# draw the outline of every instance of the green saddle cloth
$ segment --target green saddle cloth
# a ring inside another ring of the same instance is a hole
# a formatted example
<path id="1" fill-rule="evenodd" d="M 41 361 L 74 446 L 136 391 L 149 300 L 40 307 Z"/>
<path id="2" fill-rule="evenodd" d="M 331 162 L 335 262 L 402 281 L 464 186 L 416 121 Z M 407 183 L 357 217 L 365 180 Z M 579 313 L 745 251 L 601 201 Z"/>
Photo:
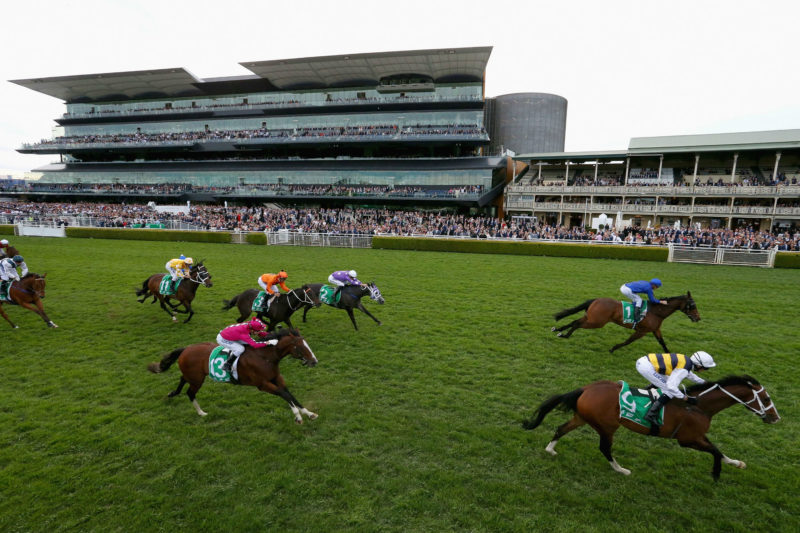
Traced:
<path id="1" fill-rule="evenodd" d="M 223 352 L 224 348 L 225 347 L 219 346 L 210 352 L 208 365 L 209 375 L 214 381 L 221 382 L 231 382 L 231 377 L 230 373 L 224 370 L 223 366 L 230 354 L 227 351 Z"/>
<path id="2" fill-rule="evenodd" d="M 623 323 L 629 324 L 633 322 L 634 311 L 635 307 L 632 302 L 622 302 L 623 310 Z M 648 303 L 647 301 L 643 301 L 640 319 L 642 319 L 646 315 Z"/>
<path id="3" fill-rule="evenodd" d="M 173 283 L 171 277 L 168 275 L 163 277 L 159 286 L 159 290 L 160 294 L 165 295 L 172 295 L 176 293 L 179 285 L 182 280 L 183 279 L 179 278 Z"/>
<path id="4" fill-rule="evenodd" d="M 13 282 L 9 280 L 10 281 L 0 281 L 0 301 L 4 301 L 8 302 L 11 301 L 9 293 L 11 286 Z"/>
<path id="5" fill-rule="evenodd" d="M 262 312 L 266 311 L 266 304 L 268 300 L 268 296 L 266 291 L 260 291 L 254 300 L 251 307 L 252 311 L 257 312 Z"/>
<path id="6" fill-rule="evenodd" d="M 337 306 L 341 298 L 341 291 L 336 295 L 336 287 L 328 285 L 323 285 L 320 289 L 320 300 L 321 302 L 331 306 Z M 336 296 L 334 301 L 334 293 Z"/>
<path id="7" fill-rule="evenodd" d="M 622 386 L 619 394 L 620 418 L 624 418 L 648 428 L 653 424 L 643 418 L 648 410 L 652 401 L 662 393 L 659 389 L 652 399 L 649 391 L 644 389 L 631 388 L 628 383 L 624 381 L 619 381 Z M 659 411 L 657 419 L 658 426 L 663 424 L 663 406 Z"/>

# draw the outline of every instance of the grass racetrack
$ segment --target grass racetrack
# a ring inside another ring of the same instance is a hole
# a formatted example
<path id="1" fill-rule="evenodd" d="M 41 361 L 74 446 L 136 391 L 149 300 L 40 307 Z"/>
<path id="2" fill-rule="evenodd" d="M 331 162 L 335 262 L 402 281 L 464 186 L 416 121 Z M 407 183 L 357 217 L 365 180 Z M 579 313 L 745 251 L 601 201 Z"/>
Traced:
<path id="1" fill-rule="evenodd" d="M 0 321 L 0 531 L 568 531 L 796 531 L 800 530 L 798 392 L 800 278 L 796 270 L 517 256 L 19 237 L 13 239 L 33 272 L 47 273 L 46 311 L 60 328 L 50 330 L 36 314 L 15 306 L 4 306 L 20 330 Z M 621 283 L 656 276 L 663 279 L 662 298 L 692 291 L 703 321 L 694 324 L 680 312 L 665 320 L 662 331 L 671 350 L 688 354 L 701 349 L 713 354 L 718 366 L 703 377 L 750 374 L 767 387 L 783 419 L 769 426 L 739 405 L 717 414 L 708 435 L 724 454 L 747 463 L 745 471 L 723 464 L 720 482 L 712 482 L 712 456 L 680 447 L 675 441 L 642 437 L 622 428 L 616 433 L 614 456 L 632 475 L 614 473 L 598 449 L 597 433 L 585 426 L 561 439 L 554 458 L 544 451 L 556 428 L 571 416 L 556 410 L 533 432 L 520 425 L 544 399 L 599 379 L 623 379 L 645 386 L 633 364 L 640 355 L 661 350 L 652 334 L 610 355 L 607 350 L 629 333 L 612 324 L 600 330 L 579 330 L 568 340 L 554 337 L 552 313 L 595 297 L 618 297 Z M 354 331 L 345 312 L 326 307 L 309 311 L 307 324 L 295 320 L 321 363 L 311 370 L 288 358 L 280 365 L 290 391 L 320 418 L 296 426 L 286 402 L 256 389 L 205 382 L 196 399 L 209 416 L 198 417 L 185 395 L 167 399 L 181 375 L 176 365 L 159 376 L 146 372 L 146 365 L 174 348 L 214 339 L 220 329 L 236 320 L 235 310 L 221 311 L 222 300 L 254 286 L 258 275 L 283 268 L 289 272 L 288 286 L 325 281 L 331 270 L 355 268 L 363 281 L 376 281 L 387 304 L 364 303 L 384 323 L 381 327 L 356 310 L 359 332 Z M 180 252 L 205 261 L 215 286 L 198 289 L 191 323 L 173 323 L 157 305 L 137 304 L 134 290 Z"/>

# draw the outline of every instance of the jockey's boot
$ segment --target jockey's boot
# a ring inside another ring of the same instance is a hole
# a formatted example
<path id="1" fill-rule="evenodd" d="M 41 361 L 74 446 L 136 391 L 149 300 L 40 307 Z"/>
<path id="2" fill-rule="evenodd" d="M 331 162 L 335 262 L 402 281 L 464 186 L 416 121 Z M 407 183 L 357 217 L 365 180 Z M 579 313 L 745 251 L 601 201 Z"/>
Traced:
<path id="1" fill-rule="evenodd" d="M 662 394 L 659 398 L 652 402 L 647 412 L 644 416 L 644 419 L 654 425 L 657 425 L 657 420 L 658 414 L 660 410 L 671 398 L 665 394 Z"/>
<path id="2" fill-rule="evenodd" d="M 342 288 L 343 287 L 337 286 L 334 291 L 332 299 L 335 304 L 339 299 L 339 295 Z"/>
<path id="3" fill-rule="evenodd" d="M 633 321 L 632 328 L 635 329 L 638 324 L 641 320 L 641 313 L 642 309 L 641 306 L 634 306 L 633 315 Z"/>
<path id="4" fill-rule="evenodd" d="M 265 307 L 265 312 L 269 310 L 270 307 L 273 302 L 277 297 L 277 294 L 273 294 L 267 301 Z"/>
<path id="5" fill-rule="evenodd" d="M 231 353 L 225 363 L 224 363 L 222 368 L 227 372 L 227 373 L 232 374 L 232 366 L 237 356 Z"/>

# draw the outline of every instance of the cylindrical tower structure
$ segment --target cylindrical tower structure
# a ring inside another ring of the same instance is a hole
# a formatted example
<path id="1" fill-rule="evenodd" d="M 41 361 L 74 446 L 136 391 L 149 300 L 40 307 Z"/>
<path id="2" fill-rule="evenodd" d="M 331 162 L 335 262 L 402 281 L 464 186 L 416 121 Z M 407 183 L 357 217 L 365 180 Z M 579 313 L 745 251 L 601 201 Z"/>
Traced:
<path id="1" fill-rule="evenodd" d="M 485 118 L 491 141 L 490 148 L 491 153 L 496 154 L 502 149 L 509 149 L 518 154 L 546 152 L 563 152 L 566 132 L 567 100 L 559 95 L 543 93 L 514 93 L 487 99 Z"/>

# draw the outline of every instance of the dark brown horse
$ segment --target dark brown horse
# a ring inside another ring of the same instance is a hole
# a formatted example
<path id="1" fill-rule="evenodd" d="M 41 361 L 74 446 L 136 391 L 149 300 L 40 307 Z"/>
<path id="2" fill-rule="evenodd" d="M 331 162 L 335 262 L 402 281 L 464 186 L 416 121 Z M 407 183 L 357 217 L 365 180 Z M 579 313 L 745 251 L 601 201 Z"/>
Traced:
<path id="1" fill-rule="evenodd" d="M 261 390 L 281 397 L 288 403 L 293 413 L 296 423 L 302 424 L 304 415 L 311 420 L 316 419 L 318 415 L 304 408 L 288 390 L 278 367 L 280 361 L 288 355 L 301 360 L 306 366 L 315 366 L 318 362 L 307 342 L 297 330 L 282 329 L 278 333 L 278 345 L 255 349 L 248 346 L 238 360 L 237 367 L 239 384 L 254 386 Z M 214 343 L 198 343 L 174 350 L 164 356 L 160 362 L 152 362 L 147 369 L 154 373 L 160 373 L 166 370 L 177 360 L 182 374 L 177 388 L 167 396 L 174 397 L 180 393 L 185 384 L 189 384 L 187 395 L 200 416 L 208 415 L 200 407 L 196 400 L 196 395 L 210 371 L 208 367 L 210 354 L 218 345 Z"/>
<path id="2" fill-rule="evenodd" d="M 621 301 L 609 298 L 590 299 L 575 307 L 563 310 L 554 315 L 556 321 L 580 311 L 585 310 L 584 316 L 571 322 L 564 326 L 551 328 L 551 331 L 558 332 L 558 337 L 569 338 L 575 330 L 601 328 L 610 322 L 631 330 L 632 325 L 623 322 L 623 305 Z M 662 321 L 676 311 L 684 312 L 694 322 L 700 321 L 700 316 L 691 294 L 688 291 L 686 295 L 667 298 L 667 304 L 658 304 L 649 303 L 646 315 L 638 324 L 627 340 L 612 347 L 610 352 L 627 345 L 649 333 L 652 332 L 666 353 L 670 352 L 663 338 L 660 328 Z M 560 333 L 568 329 L 567 333 Z"/>
<path id="3" fill-rule="evenodd" d="M 17 255 L 21 255 L 17 249 L 13 246 L 10 245 L 0 255 L 0 258 L 12 258 Z"/>
<path id="4" fill-rule="evenodd" d="M 153 296 L 152 304 L 159 300 L 162 309 L 171 317 L 173 321 L 177 321 L 176 313 L 189 313 L 184 323 L 189 322 L 194 313 L 191 306 L 192 301 L 200 284 L 208 287 L 212 287 L 211 276 L 201 261 L 191 266 L 189 276 L 181 281 L 175 294 L 167 296 L 160 294 L 159 287 L 162 280 L 167 274 L 156 274 L 151 276 L 144 281 L 141 289 L 136 291 L 136 295 L 142 297 L 138 301 L 142 304 L 148 297 Z M 170 302 L 173 298 L 177 300 L 177 305 Z M 183 310 L 178 309 L 182 304 Z"/>
<path id="5" fill-rule="evenodd" d="M 741 404 L 761 418 L 766 423 L 774 423 L 781 419 L 766 390 L 753 377 L 745 376 L 729 376 L 718 382 L 708 382 L 688 388 L 687 393 L 698 400 L 694 407 L 675 399 L 664 407 L 664 422 L 656 436 L 676 439 L 681 446 L 713 454 L 714 460 L 712 475 L 715 480 L 719 478 L 722 462 L 741 468 L 747 467 L 744 462 L 726 457 L 706 436 L 713 415 L 735 404 Z M 611 454 L 614 433 L 621 426 L 646 436 L 651 429 L 620 417 L 620 382 L 599 381 L 565 394 L 553 396 L 540 405 L 532 418 L 522 423 L 525 429 L 536 429 L 550 411 L 557 407 L 575 412 L 572 419 L 558 427 L 546 450 L 549 454 L 556 455 L 554 448 L 561 437 L 584 424 L 589 424 L 600 436 L 600 450 L 615 471 L 629 476 L 630 470 L 620 467 Z"/>
<path id="6" fill-rule="evenodd" d="M 284 322 L 289 328 L 294 328 L 290 320 L 292 314 L 305 306 L 312 307 L 320 307 L 319 293 L 313 291 L 307 284 L 299 288 L 278 296 L 270 306 L 266 315 L 262 312 L 257 312 L 256 317 L 265 322 L 269 331 L 273 331 L 280 322 Z M 224 305 L 222 310 L 228 310 L 236 306 L 240 314 L 236 321 L 240 323 L 251 316 L 253 303 L 260 291 L 253 289 L 249 289 L 228 300 L 223 300 Z"/>
<path id="7" fill-rule="evenodd" d="M 19 305 L 36 313 L 42 318 L 49 327 L 58 327 L 53 321 L 49 319 L 43 308 L 42 299 L 45 298 L 46 274 L 41 275 L 29 272 L 19 281 L 12 282 L 9 292 L 9 296 L 12 304 Z M 0 314 L 10 324 L 12 328 L 19 328 L 10 319 L 3 308 L 3 303 L 10 303 L 0 301 Z"/>
<path id="8" fill-rule="evenodd" d="M 338 304 L 327 304 L 332 307 L 346 310 L 355 329 L 358 330 L 353 311 L 354 309 L 358 309 L 374 320 L 379 326 L 382 323 L 366 309 L 361 301 L 362 297 L 368 295 L 371 299 L 379 304 L 384 304 L 385 300 L 375 283 L 371 282 L 363 286 L 348 285 L 341 288 L 341 296 Z M 318 298 L 323 284 L 309 284 L 309 286 Z M 311 305 L 306 305 L 303 314 L 303 322 L 306 322 L 306 313 L 310 309 Z"/>

